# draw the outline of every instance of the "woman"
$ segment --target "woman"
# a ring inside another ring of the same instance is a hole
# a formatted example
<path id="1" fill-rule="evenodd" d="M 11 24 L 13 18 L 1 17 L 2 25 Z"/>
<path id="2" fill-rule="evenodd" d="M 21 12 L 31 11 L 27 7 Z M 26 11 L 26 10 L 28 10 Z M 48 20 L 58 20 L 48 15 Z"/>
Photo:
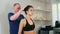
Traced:
<path id="1" fill-rule="evenodd" d="M 21 20 L 19 28 L 18 34 L 22 34 L 22 30 L 24 30 L 24 34 L 35 34 L 35 30 L 34 32 L 35 25 L 31 17 L 33 14 L 34 10 L 32 6 L 31 5 L 27 5 L 29 6 L 25 7 L 24 12 L 25 10 L 26 17 L 25 18 Z"/>

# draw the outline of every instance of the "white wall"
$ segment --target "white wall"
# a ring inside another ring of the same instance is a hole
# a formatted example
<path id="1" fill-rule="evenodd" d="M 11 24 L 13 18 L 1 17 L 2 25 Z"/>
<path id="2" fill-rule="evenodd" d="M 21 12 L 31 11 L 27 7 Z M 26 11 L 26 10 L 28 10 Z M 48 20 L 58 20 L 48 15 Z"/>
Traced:
<path id="1" fill-rule="evenodd" d="M 0 24 L 0 34 L 1 34 L 1 22 Z"/>
<path id="2" fill-rule="evenodd" d="M 52 26 L 55 26 L 55 22 L 57 19 L 57 8 L 56 4 L 52 4 Z"/>
<path id="3" fill-rule="evenodd" d="M 60 0 L 58 0 L 58 19 L 60 22 Z"/>
<path id="4" fill-rule="evenodd" d="M 52 26 L 55 26 L 55 21 L 59 20 L 60 22 L 60 1 L 58 0 L 51 0 L 52 2 Z"/>

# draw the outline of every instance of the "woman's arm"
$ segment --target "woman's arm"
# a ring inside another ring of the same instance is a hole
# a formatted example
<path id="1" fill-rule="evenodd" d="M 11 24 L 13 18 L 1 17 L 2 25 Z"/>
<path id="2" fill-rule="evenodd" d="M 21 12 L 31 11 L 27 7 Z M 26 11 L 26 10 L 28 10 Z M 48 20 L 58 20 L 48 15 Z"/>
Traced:
<path id="1" fill-rule="evenodd" d="M 18 34 L 22 34 L 22 30 L 24 26 L 25 20 L 23 18 L 20 23 L 19 28 Z"/>
<path id="2" fill-rule="evenodd" d="M 34 33 L 35 34 L 36 34 L 35 30 Z"/>

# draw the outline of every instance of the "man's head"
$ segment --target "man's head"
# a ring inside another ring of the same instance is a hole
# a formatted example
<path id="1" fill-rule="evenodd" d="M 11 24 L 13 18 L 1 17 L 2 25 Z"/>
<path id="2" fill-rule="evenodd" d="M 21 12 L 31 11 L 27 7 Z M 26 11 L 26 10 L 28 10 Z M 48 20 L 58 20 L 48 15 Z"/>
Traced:
<path id="1" fill-rule="evenodd" d="M 19 11 L 21 8 L 20 4 L 19 3 L 15 3 L 13 6 L 14 11 L 15 13 Z"/>

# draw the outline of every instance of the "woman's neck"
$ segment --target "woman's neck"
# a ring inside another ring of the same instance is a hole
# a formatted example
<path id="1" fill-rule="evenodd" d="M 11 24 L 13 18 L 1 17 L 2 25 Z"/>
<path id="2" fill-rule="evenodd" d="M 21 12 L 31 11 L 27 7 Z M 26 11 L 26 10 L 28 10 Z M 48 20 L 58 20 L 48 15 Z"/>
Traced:
<path id="1" fill-rule="evenodd" d="M 26 14 L 26 18 L 29 19 L 31 18 L 31 16 L 27 15 Z"/>

